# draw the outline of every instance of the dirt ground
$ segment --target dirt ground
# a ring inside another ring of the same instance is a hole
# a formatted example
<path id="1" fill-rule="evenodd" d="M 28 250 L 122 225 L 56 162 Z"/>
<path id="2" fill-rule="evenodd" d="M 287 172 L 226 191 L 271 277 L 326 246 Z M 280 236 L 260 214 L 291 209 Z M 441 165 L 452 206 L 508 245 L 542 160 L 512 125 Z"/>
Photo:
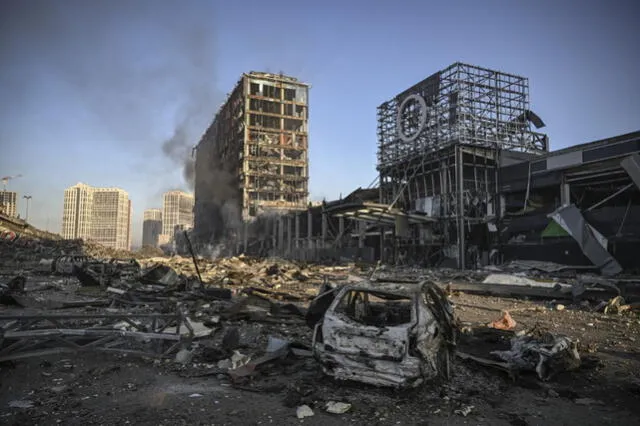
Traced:
<path id="1" fill-rule="evenodd" d="M 178 367 L 172 361 L 163 362 L 127 356 L 89 353 L 22 360 L 0 364 L 0 424 L 17 425 L 81 424 L 86 425 L 168 425 L 303 424 L 310 425 L 343 424 L 392 425 L 396 424 L 435 425 L 482 424 L 493 425 L 640 424 L 640 320 L 636 314 L 612 315 L 591 312 L 584 306 L 558 310 L 553 302 L 537 302 L 462 294 L 453 296 L 457 314 L 463 323 L 485 324 L 500 317 L 501 310 L 508 309 L 518 324 L 517 329 L 526 329 L 538 323 L 554 331 L 578 340 L 582 363 L 580 370 L 560 376 L 549 382 L 541 382 L 535 376 L 523 375 L 514 381 L 503 372 L 491 370 L 467 361 L 456 361 L 453 379 L 447 383 L 433 382 L 415 390 L 397 391 L 334 381 L 323 376 L 312 358 L 267 372 L 258 387 L 246 386 L 241 389 L 233 385 L 225 375 L 208 375 L 196 366 Z M 327 401 L 340 401 L 352 404 L 352 408 L 344 414 L 330 414 L 325 411 Z M 304 402 L 314 410 L 314 416 L 298 420 L 295 407 Z M 307 386 L 310 390 L 304 398 L 290 398 L 291 387 Z M 15 407 L 17 401 L 23 403 L 24 408 Z"/>

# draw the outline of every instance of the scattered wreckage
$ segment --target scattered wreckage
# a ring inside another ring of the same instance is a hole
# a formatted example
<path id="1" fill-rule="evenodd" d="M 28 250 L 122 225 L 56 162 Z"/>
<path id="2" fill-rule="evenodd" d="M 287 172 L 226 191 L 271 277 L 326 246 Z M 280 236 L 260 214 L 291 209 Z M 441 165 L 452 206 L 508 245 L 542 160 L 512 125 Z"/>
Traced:
<path id="1" fill-rule="evenodd" d="M 463 327 L 463 331 L 460 336 L 457 357 L 464 360 L 468 360 L 483 366 L 504 371 L 513 379 L 526 372 L 535 373 L 541 381 L 548 381 L 562 373 L 577 370 L 581 364 L 581 358 L 578 352 L 578 342 L 573 340 L 566 336 L 554 334 L 538 326 L 534 326 L 532 329 L 516 332 L 487 327 L 473 329 Z"/>
<path id="2" fill-rule="evenodd" d="M 93 350 L 178 359 L 184 364 L 194 356 L 208 358 L 216 372 L 226 374 L 236 386 L 284 363 L 303 360 L 319 367 L 332 378 L 394 388 L 413 388 L 437 378 L 450 378 L 455 358 L 506 371 L 512 376 L 528 371 L 536 373 L 541 380 L 550 380 L 561 371 L 572 371 L 581 365 L 576 341 L 539 330 L 514 333 L 515 321 L 506 314 L 493 327 L 461 328 L 446 293 L 459 291 L 550 298 L 560 300 L 616 296 L 603 310 L 625 312 L 634 308 L 619 295 L 632 295 L 619 277 L 614 285 L 610 279 L 579 275 L 572 281 L 527 278 L 494 270 L 494 274 L 478 271 L 465 275 L 451 270 L 408 270 L 406 278 L 397 270 L 378 268 L 378 275 L 389 275 L 384 279 L 363 279 L 355 267 L 306 265 L 271 259 L 255 259 L 241 256 L 213 261 L 178 257 L 140 260 L 117 258 L 103 260 L 79 255 L 62 255 L 51 261 L 48 277 L 37 274 L 16 278 L 0 286 L 1 299 L 26 308 L 43 309 L 40 314 L 0 316 L 0 359 L 7 360 L 47 354 Z M 290 338 L 282 334 L 270 335 L 266 350 L 253 348 L 248 354 L 241 353 L 237 344 L 229 344 L 230 329 L 248 327 L 253 323 L 290 327 Z M 49 295 L 29 296 L 41 284 L 76 299 L 53 303 Z M 45 309 L 80 308 L 83 313 L 55 314 Z M 87 310 L 89 306 L 102 307 L 103 311 Z"/>
<path id="3" fill-rule="evenodd" d="M 328 306 L 323 316 L 314 326 L 312 345 L 314 355 L 321 364 L 325 373 L 339 380 L 355 380 L 375 385 L 399 387 L 413 387 L 438 376 L 449 377 L 456 341 L 456 328 L 452 307 L 443 291 L 435 284 L 428 282 L 417 284 L 372 283 L 366 282 L 357 284 L 337 287 L 321 293 L 310 308 L 309 323 L 320 314 L 318 306 Z"/>

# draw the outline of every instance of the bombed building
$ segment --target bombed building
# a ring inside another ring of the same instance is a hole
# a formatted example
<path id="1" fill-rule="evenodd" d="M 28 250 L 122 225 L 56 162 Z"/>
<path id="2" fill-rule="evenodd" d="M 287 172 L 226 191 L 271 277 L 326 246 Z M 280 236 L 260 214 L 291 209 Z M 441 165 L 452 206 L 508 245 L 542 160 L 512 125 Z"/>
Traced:
<path id="1" fill-rule="evenodd" d="M 195 220 L 194 233 L 199 242 L 211 242 L 227 234 L 233 234 L 238 231 L 242 222 L 252 221 L 257 215 L 305 209 L 307 205 L 308 187 L 308 85 L 288 76 L 257 72 L 251 72 L 243 75 L 216 115 L 214 121 L 204 134 L 195 151 Z"/>
<path id="2" fill-rule="evenodd" d="M 377 108 L 377 168 L 379 175 L 377 188 L 356 191 L 346 198 L 289 214 L 261 224 L 262 241 L 253 246 L 272 247 L 276 254 L 309 259 L 349 257 L 397 264 L 446 265 L 463 269 L 521 259 L 546 261 L 597 268 L 607 275 L 634 267 L 633 254 L 639 245 L 640 171 L 640 131 L 549 152 L 549 137 L 539 130 L 546 126 L 530 105 L 528 78 L 468 64 L 455 63 L 394 96 Z M 251 250 L 252 243 L 244 243 Z"/>

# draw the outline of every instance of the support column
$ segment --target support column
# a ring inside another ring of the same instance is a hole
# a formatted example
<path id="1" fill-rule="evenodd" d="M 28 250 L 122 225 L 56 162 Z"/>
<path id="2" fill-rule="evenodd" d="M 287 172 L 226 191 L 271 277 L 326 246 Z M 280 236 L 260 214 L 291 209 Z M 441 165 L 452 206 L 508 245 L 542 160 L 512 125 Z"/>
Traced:
<path id="1" fill-rule="evenodd" d="M 246 221 L 243 221 L 243 253 L 245 253 L 247 252 L 248 240 L 248 234 L 247 236 L 248 230 L 248 226 Z"/>
<path id="2" fill-rule="evenodd" d="M 379 224 L 380 228 L 380 259 L 378 259 L 384 262 L 389 260 L 385 258 L 385 242 L 384 237 L 385 239 L 384 226 L 381 224 Z"/>
<path id="3" fill-rule="evenodd" d="M 570 184 L 565 182 L 563 182 L 560 187 L 560 191 L 561 205 L 563 206 L 567 206 L 571 204 L 570 197 Z"/>
<path id="4" fill-rule="evenodd" d="M 457 206 L 457 222 L 458 244 L 459 253 L 458 260 L 458 269 L 465 270 L 465 228 L 464 205 L 464 175 L 463 152 L 461 146 L 456 146 L 455 164 L 456 178 Z"/>
<path id="5" fill-rule="evenodd" d="M 275 256 L 276 250 L 277 241 L 276 237 L 277 233 L 277 220 L 276 220 L 272 218 L 271 221 L 272 222 L 271 229 L 271 243 L 272 241 L 271 248 L 271 252 L 272 252 L 271 256 Z"/>
<path id="6" fill-rule="evenodd" d="M 310 210 L 308 210 L 307 213 L 307 248 L 311 249 L 312 247 L 312 214 Z"/>
<path id="7" fill-rule="evenodd" d="M 326 243 L 328 227 L 327 220 L 327 213 L 323 211 L 322 214 L 322 222 L 321 226 L 322 226 L 321 230 L 322 236 L 322 248 L 326 248 Z"/>
<path id="8" fill-rule="evenodd" d="M 292 233 L 293 229 L 292 222 L 292 218 L 289 214 L 284 218 L 286 219 L 287 229 L 287 254 L 290 258 L 291 257 L 292 249 L 292 241 L 293 237 Z"/>
<path id="9" fill-rule="evenodd" d="M 342 248 L 343 247 L 344 229 L 344 218 L 345 217 L 341 216 L 339 218 L 339 240 L 337 241 L 338 247 Z"/>
<path id="10" fill-rule="evenodd" d="M 279 216 L 277 220 L 278 236 L 278 248 L 277 252 L 281 255 L 283 255 L 284 249 L 284 220 L 283 216 Z"/>
<path id="11" fill-rule="evenodd" d="M 297 250 L 301 247 L 300 240 L 300 213 L 296 213 L 295 216 L 295 236 L 294 245 Z"/>

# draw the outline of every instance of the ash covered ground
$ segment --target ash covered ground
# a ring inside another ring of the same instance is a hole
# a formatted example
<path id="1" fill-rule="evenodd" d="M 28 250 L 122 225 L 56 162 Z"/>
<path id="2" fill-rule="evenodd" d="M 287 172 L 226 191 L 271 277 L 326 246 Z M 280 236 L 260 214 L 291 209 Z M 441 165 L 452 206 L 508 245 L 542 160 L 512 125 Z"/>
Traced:
<path id="1" fill-rule="evenodd" d="M 556 276 L 533 269 L 517 273 L 506 269 L 475 272 L 387 268 L 373 271 L 371 266 L 298 264 L 278 259 L 253 259 L 240 257 L 198 261 L 202 285 L 191 259 L 137 256 L 140 270 L 131 272 L 129 263 L 101 269 L 113 254 L 99 248 L 25 235 L 0 247 L 2 295 L 0 319 L 4 337 L 0 351 L 0 423 L 5 424 L 166 424 L 483 424 L 502 425 L 638 423 L 640 387 L 640 319 L 633 297 L 633 277 L 620 278 L 627 286 L 624 297 L 609 294 L 610 286 L 599 294 L 593 287 L 577 298 L 558 293 L 558 286 L 575 287 L 586 280 L 580 273 L 566 270 Z M 414 389 L 391 389 L 335 380 L 326 375 L 311 354 L 312 330 L 305 321 L 305 311 L 325 282 L 347 285 L 371 277 L 388 280 L 410 281 L 421 276 L 442 285 L 453 305 L 459 328 L 458 352 L 497 361 L 490 353 L 500 339 L 536 328 L 572 339 L 580 355 L 580 365 L 542 381 L 534 371 L 507 371 L 456 357 L 450 380 L 434 379 Z M 495 296 L 485 285 L 481 294 L 456 289 L 456 283 L 471 284 L 494 280 L 497 272 L 503 281 L 528 279 L 555 284 L 547 296 Z M 111 343 L 70 336 L 55 336 L 55 330 L 82 330 L 112 339 Z M 18 317 L 55 316 L 55 322 L 31 323 Z M 34 341 L 28 331 L 45 330 L 48 341 Z M 181 336 L 177 341 L 157 341 L 154 334 Z M 66 262 L 78 262 L 77 269 L 62 274 Z M 88 259 L 70 260 L 70 254 L 83 251 Z M 149 315 L 167 315 L 152 325 Z M 29 337 L 17 347 L 15 335 Z M 303 406 L 311 416 L 298 418 Z M 186 327 L 179 331 L 171 316 Z M 277 356 L 268 348 L 277 345 Z M 63 347 L 66 352 L 49 353 Z"/>

